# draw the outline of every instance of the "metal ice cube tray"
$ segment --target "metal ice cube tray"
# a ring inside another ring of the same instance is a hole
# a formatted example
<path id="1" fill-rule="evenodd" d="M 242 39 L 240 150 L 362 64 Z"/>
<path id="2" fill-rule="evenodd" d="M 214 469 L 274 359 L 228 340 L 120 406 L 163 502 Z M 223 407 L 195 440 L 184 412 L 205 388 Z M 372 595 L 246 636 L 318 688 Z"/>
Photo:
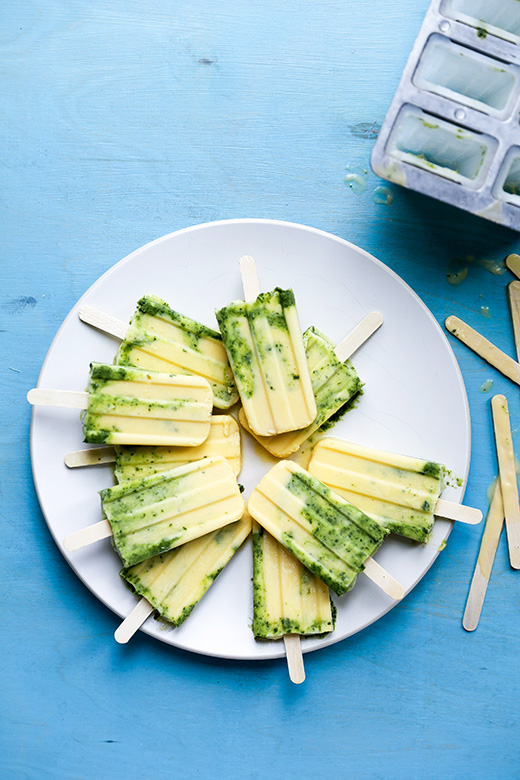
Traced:
<path id="1" fill-rule="evenodd" d="M 498 223 L 520 230 L 520 0 L 434 0 L 431 4 L 372 152 L 371 163 L 374 172 L 383 178 L 449 203 Z"/>

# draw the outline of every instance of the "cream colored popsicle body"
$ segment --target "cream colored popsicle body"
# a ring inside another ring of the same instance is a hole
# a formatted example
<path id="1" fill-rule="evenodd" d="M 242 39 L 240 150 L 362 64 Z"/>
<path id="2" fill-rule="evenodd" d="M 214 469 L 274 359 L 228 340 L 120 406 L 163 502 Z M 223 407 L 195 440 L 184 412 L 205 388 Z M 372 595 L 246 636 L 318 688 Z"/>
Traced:
<path id="1" fill-rule="evenodd" d="M 268 472 L 251 495 L 248 504 L 248 509 L 252 517 L 336 593 L 340 595 L 352 588 L 358 575 L 364 568 L 365 562 L 379 547 L 388 531 L 332 491 L 316 478 L 292 461 L 281 461 Z"/>
<path id="2" fill-rule="evenodd" d="M 166 303 L 156 296 L 146 296 L 139 300 L 138 304 L 118 353 L 117 362 L 122 365 L 135 366 L 170 373 L 196 375 L 203 377 L 210 383 L 214 396 L 214 406 L 221 409 L 227 409 L 238 401 L 238 394 L 221 335 L 216 331 L 171 309 Z"/>
<path id="3" fill-rule="evenodd" d="M 434 509 L 443 489 L 444 467 L 440 464 L 381 451 L 331 437 L 327 437 L 318 442 L 314 448 L 309 467 L 309 472 L 390 531 L 421 542 L 427 541 L 434 522 Z"/>
<path id="4" fill-rule="evenodd" d="M 334 628 L 328 587 L 307 569 L 263 528 L 256 521 L 253 525 L 253 632 L 257 638 L 277 638 L 289 633 L 305 635 L 319 634 L 332 631 Z"/>
<path id="5" fill-rule="evenodd" d="M 336 412 L 361 391 L 362 384 L 350 361 L 340 362 L 334 353 L 334 344 L 322 333 L 314 327 L 309 327 L 303 335 L 304 346 L 317 410 L 317 416 L 310 425 L 301 430 L 283 433 L 276 436 L 257 436 L 249 426 L 242 408 L 239 412 L 239 419 L 244 428 L 269 452 L 278 458 L 286 458 L 294 452 Z"/>
<path id="6" fill-rule="evenodd" d="M 200 377 L 170 374 L 128 367 L 92 363 L 88 388 L 89 396 L 88 407 L 82 414 L 85 441 L 92 443 L 192 446 L 200 445 L 209 435 L 213 395 L 207 381 Z"/>
<path id="7" fill-rule="evenodd" d="M 262 293 L 252 302 L 236 301 L 216 312 L 219 325 L 249 426 L 256 434 L 266 436 L 307 427 L 315 418 L 317 414 L 293 292 L 276 288 L 273 292 Z"/>
<path id="8" fill-rule="evenodd" d="M 118 483 L 166 470 L 215 455 L 222 455 L 230 464 L 236 477 L 241 471 L 241 448 L 239 427 L 235 419 L 229 415 L 214 415 L 211 419 L 210 432 L 207 440 L 197 447 L 151 447 L 115 446 L 115 468 L 114 473 Z"/>
<path id="9" fill-rule="evenodd" d="M 215 456 L 169 470 L 124 483 L 100 492 L 103 516 L 110 524 L 113 534 L 113 543 L 126 567 L 160 554 L 240 519 L 243 515 L 244 505 L 237 483 L 230 465 L 224 458 Z"/>
<path id="10" fill-rule="evenodd" d="M 239 548 L 251 531 L 251 518 L 246 514 L 242 519 L 230 524 L 168 552 L 164 553 L 122 570 L 121 575 L 132 587 L 135 591 L 146 599 L 162 617 L 177 626 L 184 622 L 212 584 L 220 572 Z"/>

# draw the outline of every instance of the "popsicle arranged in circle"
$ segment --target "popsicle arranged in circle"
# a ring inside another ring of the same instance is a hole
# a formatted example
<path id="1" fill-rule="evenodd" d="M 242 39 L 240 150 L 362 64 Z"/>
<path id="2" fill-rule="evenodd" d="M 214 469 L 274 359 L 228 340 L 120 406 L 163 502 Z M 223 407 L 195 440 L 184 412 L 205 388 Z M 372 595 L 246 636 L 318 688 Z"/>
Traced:
<path id="1" fill-rule="evenodd" d="M 64 543 L 66 549 L 72 551 L 111 536 L 113 544 L 125 566 L 130 566 L 179 546 L 222 527 L 241 518 L 244 511 L 244 503 L 231 466 L 222 456 L 213 456 L 208 458 L 134 480 L 100 491 L 103 520 L 67 536 Z"/>
<path id="2" fill-rule="evenodd" d="M 272 292 L 260 293 L 253 258 L 244 255 L 240 261 L 245 300 L 234 301 L 216 312 L 216 316 L 235 379 L 249 427 L 258 435 L 271 435 L 304 428 L 314 420 L 317 413 L 293 291 L 276 288 Z"/>
<path id="3" fill-rule="evenodd" d="M 314 635 L 332 632 L 334 625 L 329 590 L 325 584 L 305 567 L 261 526 L 256 521 L 253 525 L 253 631 L 256 638 L 275 639 L 283 637 L 291 680 L 297 684 L 304 681 L 305 675 L 299 635 Z"/>
<path id="4" fill-rule="evenodd" d="M 445 468 L 442 464 L 371 448 L 332 437 L 326 437 L 314 446 L 308 471 L 345 499 L 353 504 L 389 531 L 420 542 L 427 542 L 436 516 L 476 524 L 483 518 L 480 510 L 440 499 L 444 486 Z"/>
<path id="5" fill-rule="evenodd" d="M 213 396 L 209 384 L 202 377 L 169 374 L 141 369 L 97 363 L 91 363 L 88 392 L 59 391 L 37 388 L 30 390 L 27 397 L 31 404 L 83 409 L 82 418 L 85 442 L 92 443 L 192 446 L 200 445 L 209 435 Z"/>
<path id="6" fill-rule="evenodd" d="M 166 470 L 214 455 L 222 455 L 228 460 L 236 477 L 241 471 L 241 447 L 239 427 L 235 419 L 229 415 L 222 414 L 211 416 L 209 437 L 200 445 L 193 447 L 119 445 L 84 449 L 68 453 L 65 457 L 65 464 L 70 468 L 75 468 L 115 462 L 114 474 L 118 483 Z"/>
<path id="7" fill-rule="evenodd" d="M 339 596 L 353 588 L 359 573 L 364 572 L 393 599 L 400 599 L 404 594 L 404 588 L 372 558 L 389 532 L 360 510 L 335 493 L 314 476 L 292 461 L 280 461 L 264 477 L 251 495 L 247 507 L 253 518 Z"/>
<path id="8" fill-rule="evenodd" d="M 132 611 L 115 632 L 115 640 L 122 644 L 127 642 L 150 615 L 155 611 L 176 628 L 183 623 L 251 532 L 251 519 L 246 512 L 241 519 L 167 552 L 121 570 L 121 576 L 141 598 Z"/>
<path id="9" fill-rule="evenodd" d="M 209 382 L 214 396 L 213 405 L 220 409 L 229 409 L 238 399 L 238 394 L 220 333 L 170 308 L 166 302 L 153 294 L 140 298 L 129 325 L 90 306 L 83 306 L 79 311 L 79 319 L 121 340 L 116 360 L 120 364 L 171 373 L 201 376 Z"/>
<path id="10" fill-rule="evenodd" d="M 239 420 L 243 427 L 271 454 L 280 458 L 286 458 L 293 453 L 334 414 L 349 402 L 361 391 L 362 383 L 348 358 L 382 325 L 383 317 L 379 312 L 374 311 L 369 314 L 335 347 L 332 341 L 317 329 L 311 326 L 302 334 L 317 410 L 316 419 L 304 429 L 267 437 L 256 435 L 249 426 L 242 408 L 239 412 Z"/>

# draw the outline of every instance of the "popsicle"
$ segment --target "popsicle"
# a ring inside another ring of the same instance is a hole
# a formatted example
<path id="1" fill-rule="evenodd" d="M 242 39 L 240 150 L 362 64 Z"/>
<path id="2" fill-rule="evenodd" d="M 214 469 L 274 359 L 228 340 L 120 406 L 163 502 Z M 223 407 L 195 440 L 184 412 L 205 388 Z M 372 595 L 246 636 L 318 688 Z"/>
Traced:
<path id="1" fill-rule="evenodd" d="M 84 306 L 78 311 L 81 320 L 122 340 L 116 360 L 120 364 L 171 373 L 203 376 L 210 383 L 214 396 L 214 406 L 220 409 L 229 409 L 238 399 L 238 394 L 221 336 L 218 332 L 173 310 L 159 296 L 147 295 L 140 299 L 129 325 L 90 306 Z"/>
<path id="2" fill-rule="evenodd" d="M 239 427 L 235 419 L 229 415 L 213 415 L 211 420 L 209 437 L 201 445 L 194 447 L 164 447 L 130 446 L 120 445 L 79 450 L 68 453 L 65 457 L 65 464 L 70 468 L 74 468 L 116 462 L 115 475 L 119 483 L 124 481 L 175 467 L 213 455 L 223 455 L 230 464 L 236 476 L 241 472 L 241 447 Z"/>
<path id="3" fill-rule="evenodd" d="M 444 487 L 445 468 L 441 464 L 378 450 L 328 436 L 315 445 L 309 465 L 309 472 L 322 481 L 338 494 L 364 512 L 387 530 L 420 542 L 427 541 L 433 526 L 435 515 L 477 524 L 482 518 L 481 511 L 439 499 Z"/>
<path id="4" fill-rule="evenodd" d="M 246 513 L 242 519 L 232 523 L 172 550 L 122 570 L 121 575 L 141 598 L 136 606 L 115 632 L 115 639 L 120 643 L 126 643 L 147 618 L 155 610 L 176 628 L 182 624 L 205 594 L 221 571 L 240 547 L 251 531 L 251 517 Z"/>
<path id="5" fill-rule="evenodd" d="M 113 535 L 113 543 L 125 566 L 130 566 L 179 546 L 242 518 L 244 503 L 230 464 L 222 456 L 213 456 L 199 461 L 121 484 L 101 491 L 103 521 L 71 534 L 64 541 L 66 549 L 75 550 L 100 539 Z"/>
<path id="6" fill-rule="evenodd" d="M 205 441 L 209 434 L 213 395 L 207 381 L 201 377 L 169 374 L 136 368 L 92 363 L 87 393 L 36 389 L 29 391 L 27 398 L 33 404 L 69 407 L 83 409 L 82 418 L 85 441 L 91 443 L 153 445 L 196 446 Z"/>
<path id="7" fill-rule="evenodd" d="M 388 531 L 355 507 L 336 494 L 316 478 L 292 461 L 280 461 L 264 477 L 251 495 L 248 504 L 248 510 L 253 518 L 338 595 L 342 595 L 353 587 L 359 573 L 363 571 L 390 595 L 397 599 L 404 595 L 404 589 L 371 558 L 383 541 Z"/>
<path id="8" fill-rule="evenodd" d="M 293 292 L 277 288 L 270 292 L 257 294 L 257 284 L 253 258 L 245 257 L 240 261 L 244 285 L 245 301 L 235 301 L 215 312 L 249 426 L 257 435 L 270 435 L 307 427 L 315 418 L 317 413 Z"/>
<path id="9" fill-rule="evenodd" d="M 332 631 L 334 626 L 330 596 L 327 586 L 307 569 L 263 528 L 256 521 L 253 525 L 253 633 L 258 638 L 284 638 L 290 675 L 292 682 L 301 683 L 305 678 L 299 636 L 321 634 Z"/>
<path id="10" fill-rule="evenodd" d="M 329 592 L 325 584 L 308 570 L 261 526 L 255 522 L 253 526 L 253 581 L 254 597 L 253 632 L 256 637 L 267 638 L 277 638 L 289 633 L 304 635 L 319 634 L 334 630 Z"/>
<path id="11" fill-rule="evenodd" d="M 384 320 L 379 312 L 372 312 L 364 318 L 344 340 L 335 347 L 329 338 L 314 327 L 308 328 L 303 335 L 304 346 L 311 379 L 311 383 L 317 408 L 317 415 L 314 421 L 304 429 L 267 437 L 256 435 L 249 426 L 242 408 L 239 412 L 239 420 L 243 427 L 269 452 L 276 457 L 285 458 L 292 454 L 336 412 L 361 391 L 362 384 L 355 370 L 348 360 L 355 350 L 379 328 Z"/>

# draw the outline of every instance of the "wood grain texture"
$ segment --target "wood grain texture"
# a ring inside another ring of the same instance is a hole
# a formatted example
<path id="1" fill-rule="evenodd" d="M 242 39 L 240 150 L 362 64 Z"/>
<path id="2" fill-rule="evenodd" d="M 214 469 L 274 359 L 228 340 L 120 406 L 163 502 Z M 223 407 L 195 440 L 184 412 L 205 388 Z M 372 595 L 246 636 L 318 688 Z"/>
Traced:
<path id="1" fill-rule="evenodd" d="M 468 636 L 460 623 L 481 534 L 480 528 L 457 524 L 439 558 L 423 581 L 383 619 L 348 641 L 305 657 L 307 679 L 302 687 L 289 683 L 285 662 L 239 663 L 192 656 L 137 634 L 126 648 L 112 640 L 119 620 L 88 592 L 65 562 L 47 530 L 32 485 L 29 457 L 30 408 L 25 400 L 59 325 L 82 293 L 115 262 L 151 239 L 198 222 L 234 217 L 269 217 L 305 223 L 334 233 L 377 255 L 415 289 L 440 323 L 454 313 L 511 356 L 516 353 L 505 288 L 514 276 L 501 265 L 506 255 L 520 252 L 519 234 L 392 185 L 393 205 L 374 204 L 373 192 L 382 182 L 368 169 L 370 151 L 427 8 L 427 2 L 347 1 L 224 3 L 220 0 L 128 1 L 3 0 L 0 31 L 3 170 L 0 336 L 2 346 L 0 444 L 4 478 L 0 487 L 3 555 L 2 712 L 0 775 L 8 780 L 111 777 L 200 778 L 217 775 L 235 780 L 282 777 L 287 768 L 305 780 L 324 775 L 340 780 L 347 773 L 377 779 L 514 778 L 518 777 L 518 664 L 520 580 L 508 565 L 505 538 L 501 538 L 478 632 Z M 449 335 L 466 384 L 472 417 L 472 463 L 465 501 L 487 511 L 487 489 L 497 472 L 489 405 L 491 393 L 508 395 L 514 439 L 520 425 L 520 400 L 513 384 Z M 348 165 L 366 181 L 366 190 L 357 195 L 345 182 Z M 468 277 L 459 285 L 448 284 L 447 273 L 465 269 Z M 431 415 L 443 414 L 442 397 Z"/>

